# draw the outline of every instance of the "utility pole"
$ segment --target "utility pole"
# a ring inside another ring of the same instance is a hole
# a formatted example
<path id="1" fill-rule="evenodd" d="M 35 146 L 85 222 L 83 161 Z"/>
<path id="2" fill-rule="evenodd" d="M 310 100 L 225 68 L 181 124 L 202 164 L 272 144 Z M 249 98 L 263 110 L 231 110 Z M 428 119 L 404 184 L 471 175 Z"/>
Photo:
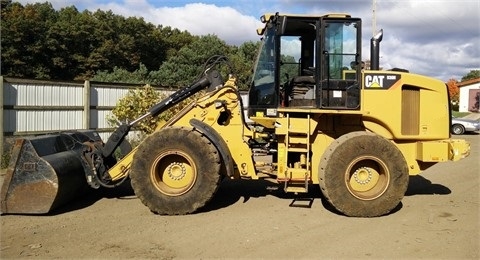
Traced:
<path id="1" fill-rule="evenodd" d="M 377 30 L 376 27 L 376 0 L 372 0 L 372 36 L 375 36 Z"/>

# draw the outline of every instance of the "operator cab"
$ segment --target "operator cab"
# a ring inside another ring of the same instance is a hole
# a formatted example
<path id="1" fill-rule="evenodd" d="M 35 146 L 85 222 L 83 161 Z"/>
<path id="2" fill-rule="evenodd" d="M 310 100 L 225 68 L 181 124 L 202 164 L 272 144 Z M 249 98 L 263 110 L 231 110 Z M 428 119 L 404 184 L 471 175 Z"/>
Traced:
<path id="1" fill-rule="evenodd" d="M 265 25 L 265 27 L 256 31 L 262 36 L 262 44 L 257 58 L 249 94 L 249 116 L 277 116 L 277 108 L 286 107 L 291 108 L 344 109 L 359 109 L 360 100 L 361 48 L 361 18 L 352 18 L 346 14 L 334 14 L 319 16 L 283 15 L 278 14 L 272 15 L 265 15 L 260 18 Z"/>

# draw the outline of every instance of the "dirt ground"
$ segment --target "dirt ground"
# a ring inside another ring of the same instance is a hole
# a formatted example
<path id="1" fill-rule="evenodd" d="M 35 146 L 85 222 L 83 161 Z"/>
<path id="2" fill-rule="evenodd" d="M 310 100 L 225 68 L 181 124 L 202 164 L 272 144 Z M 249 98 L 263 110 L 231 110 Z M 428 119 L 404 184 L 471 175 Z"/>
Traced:
<path id="1" fill-rule="evenodd" d="M 43 216 L 1 215 L 1 242 L 0 255 L 2 259 L 35 257 L 40 258 L 123 258 L 160 259 L 257 258 L 350 259 L 354 258 L 395 259 L 480 259 L 479 181 L 480 135 L 464 135 L 472 144 L 471 156 L 459 162 L 438 164 L 417 177 L 412 177 L 407 193 L 401 204 L 392 214 L 377 218 L 350 218 L 337 214 L 323 201 L 318 188 L 313 187 L 310 193 L 299 198 L 285 194 L 281 191 L 268 191 L 266 182 L 238 181 L 224 181 L 215 197 L 205 210 L 195 214 L 183 216 L 160 216 L 152 214 L 134 195 L 127 186 L 121 189 L 95 192 L 50 215 Z"/>

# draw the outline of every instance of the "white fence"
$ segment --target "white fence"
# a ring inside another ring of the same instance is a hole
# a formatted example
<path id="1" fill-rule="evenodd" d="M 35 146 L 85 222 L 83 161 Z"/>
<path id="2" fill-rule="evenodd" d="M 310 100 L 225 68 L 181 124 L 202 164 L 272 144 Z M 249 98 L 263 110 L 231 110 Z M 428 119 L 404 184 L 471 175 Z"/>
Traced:
<path id="1" fill-rule="evenodd" d="M 108 132 L 113 130 L 106 120 L 106 116 L 111 113 L 117 101 L 131 89 L 139 88 L 144 85 L 110 84 L 86 81 L 82 82 L 70 82 L 27 80 L 3 77 L 1 81 L 3 98 L 0 99 L 3 118 L 2 132 L 5 136 L 18 135 L 30 135 L 62 131 L 73 129 L 95 129 L 100 132 Z M 160 91 L 168 94 L 174 92 L 165 88 L 155 87 Z"/>
<path id="2" fill-rule="evenodd" d="M 122 97 L 131 89 L 140 88 L 142 84 L 119 84 L 84 81 L 67 82 L 55 81 L 27 80 L 0 76 L 1 91 L 0 92 L 0 118 L 3 122 L 0 126 L 0 156 L 3 152 L 4 137 L 15 136 L 35 135 L 75 129 L 94 129 L 99 132 L 103 140 L 107 139 L 113 129 L 108 123 L 106 119 L 118 100 Z M 155 87 L 158 91 L 169 94 L 174 92 L 166 87 Z M 245 94 L 241 94 L 246 109 L 249 97 Z"/>

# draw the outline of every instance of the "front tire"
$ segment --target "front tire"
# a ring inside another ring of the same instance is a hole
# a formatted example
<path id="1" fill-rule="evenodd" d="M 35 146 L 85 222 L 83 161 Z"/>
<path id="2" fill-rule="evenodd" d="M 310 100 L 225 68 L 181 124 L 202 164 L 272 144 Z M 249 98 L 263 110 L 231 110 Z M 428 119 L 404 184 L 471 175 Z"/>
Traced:
<path id="1" fill-rule="evenodd" d="M 219 186 L 221 159 L 215 146 L 202 134 L 194 130 L 185 128 L 171 127 L 152 134 L 140 144 L 134 156 L 130 173 L 131 183 L 137 197 L 153 212 L 164 215 L 178 215 L 192 213 L 205 205 L 213 196 Z"/>
<path id="2" fill-rule="evenodd" d="M 347 216 L 358 217 L 374 217 L 387 214 L 397 206 L 403 197 L 408 187 L 408 171 L 407 164 L 402 154 L 395 145 L 386 139 L 375 134 L 364 132 L 353 132 L 342 136 L 336 140 L 328 147 L 321 160 L 319 168 L 319 181 L 322 192 L 328 201 L 339 211 Z"/>

